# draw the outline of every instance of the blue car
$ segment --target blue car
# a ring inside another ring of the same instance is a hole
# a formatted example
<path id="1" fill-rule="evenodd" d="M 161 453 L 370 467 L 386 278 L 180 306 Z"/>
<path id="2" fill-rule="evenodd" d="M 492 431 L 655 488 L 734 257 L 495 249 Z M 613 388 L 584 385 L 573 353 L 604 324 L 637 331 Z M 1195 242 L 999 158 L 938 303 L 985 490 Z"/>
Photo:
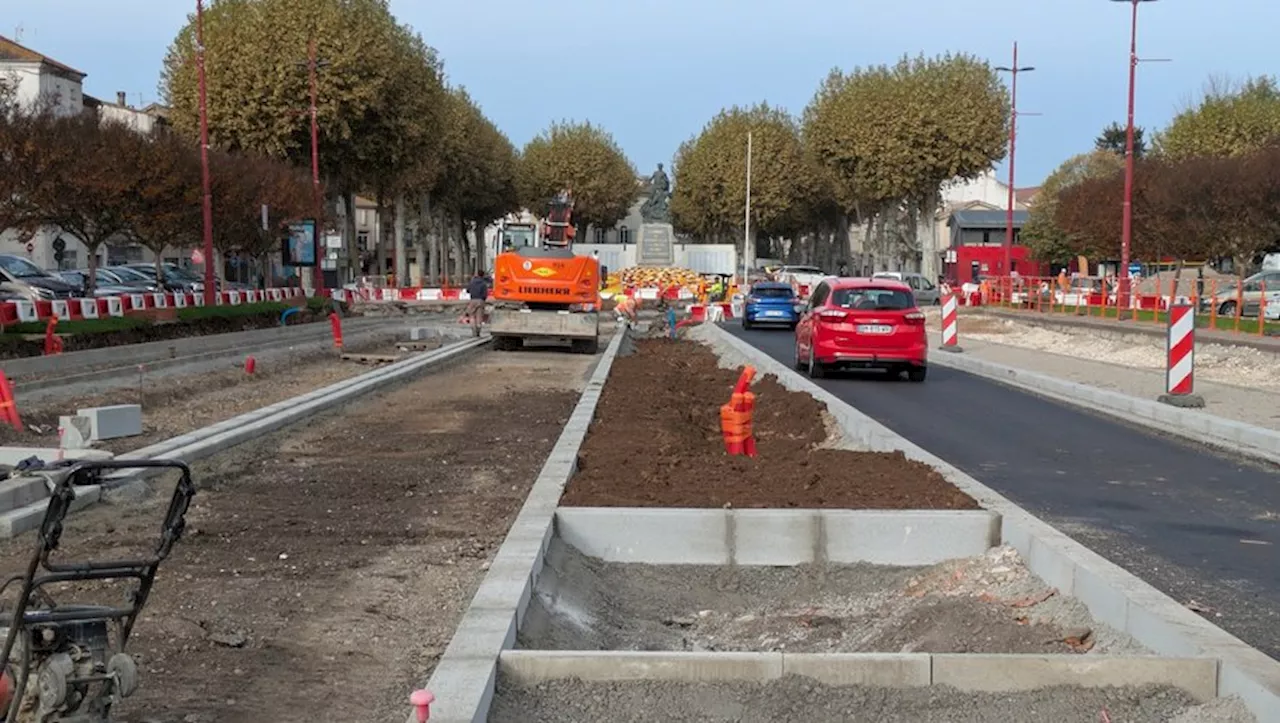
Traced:
<path id="1" fill-rule="evenodd" d="M 780 282 L 762 282 L 752 286 L 750 294 L 747 298 L 744 311 L 743 324 L 744 329 L 749 329 L 757 325 L 785 325 L 793 330 L 799 321 L 800 313 L 795 309 L 799 301 L 792 287 L 788 284 Z"/>

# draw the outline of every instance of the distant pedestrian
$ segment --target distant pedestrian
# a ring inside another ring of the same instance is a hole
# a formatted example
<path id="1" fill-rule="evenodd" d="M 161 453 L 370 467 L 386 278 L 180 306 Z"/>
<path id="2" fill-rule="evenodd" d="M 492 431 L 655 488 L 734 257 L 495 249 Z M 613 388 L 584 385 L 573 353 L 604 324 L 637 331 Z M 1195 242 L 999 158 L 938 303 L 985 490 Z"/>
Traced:
<path id="1" fill-rule="evenodd" d="M 479 337 L 489 291 L 489 285 L 483 272 L 477 271 L 465 288 L 469 298 L 465 313 L 469 318 L 474 337 Z"/>

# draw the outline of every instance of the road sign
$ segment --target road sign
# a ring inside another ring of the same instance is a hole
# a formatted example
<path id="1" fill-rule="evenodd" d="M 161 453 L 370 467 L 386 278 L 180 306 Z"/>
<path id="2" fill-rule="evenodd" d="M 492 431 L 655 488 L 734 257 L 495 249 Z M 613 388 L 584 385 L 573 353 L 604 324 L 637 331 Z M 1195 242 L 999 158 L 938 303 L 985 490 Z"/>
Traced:
<path id="1" fill-rule="evenodd" d="M 1131 262 L 1128 268 L 1128 276 L 1141 276 L 1143 268 L 1142 264 L 1138 262 Z"/>

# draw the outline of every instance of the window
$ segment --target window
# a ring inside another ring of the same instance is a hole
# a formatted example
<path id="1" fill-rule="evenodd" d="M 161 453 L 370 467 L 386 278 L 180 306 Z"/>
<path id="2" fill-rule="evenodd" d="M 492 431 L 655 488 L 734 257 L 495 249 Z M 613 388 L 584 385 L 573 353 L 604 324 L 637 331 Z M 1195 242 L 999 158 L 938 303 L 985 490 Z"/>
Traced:
<path id="1" fill-rule="evenodd" d="M 813 292 L 810 299 L 810 308 L 816 308 L 821 306 L 825 303 L 830 291 L 830 287 L 825 283 L 821 283 Z"/>
<path id="2" fill-rule="evenodd" d="M 789 287 L 763 287 L 754 289 L 751 295 L 760 298 L 793 298 L 795 294 L 793 289 Z"/>
<path id="3" fill-rule="evenodd" d="M 921 277 L 913 276 L 908 276 L 906 280 L 909 286 L 914 290 L 919 290 L 921 287 Z"/>
<path id="4" fill-rule="evenodd" d="M 594 231 L 594 243 L 599 244 L 604 244 L 606 237 L 606 230 L 602 228 L 595 228 Z"/>
<path id="5" fill-rule="evenodd" d="M 630 243 L 630 230 L 626 225 L 618 227 L 618 237 L 619 243 L 624 244 Z"/>
<path id="6" fill-rule="evenodd" d="M 0 266 L 10 275 L 16 278 L 44 277 L 45 273 L 34 264 L 24 258 L 16 256 L 5 255 L 0 257 Z"/>
<path id="7" fill-rule="evenodd" d="M 368 249 L 369 235 L 368 233 L 362 233 L 357 233 L 357 243 L 358 249 L 362 251 Z"/>
<path id="8" fill-rule="evenodd" d="M 78 265 L 78 251 L 74 249 L 65 249 L 62 253 L 62 260 L 59 264 L 59 267 L 63 269 L 75 269 Z"/>
<path id="9" fill-rule="evenodd" d="M 912 295 L 908 292 L 898 289 L 891 289 L 870 287 L 841 289 L 834 292 L 832 299 L 832 305 L 848 309 L 869 310 L 901 310 L 913 308 L 915 304 Z"/>
<path id="10" fill-rule="evenodd" d="M 931 281 L 924 277 L 920 277 L 920 284 L 923 289 L 927 291 L 931 291 L 935 289 L 935 284 Z"/>

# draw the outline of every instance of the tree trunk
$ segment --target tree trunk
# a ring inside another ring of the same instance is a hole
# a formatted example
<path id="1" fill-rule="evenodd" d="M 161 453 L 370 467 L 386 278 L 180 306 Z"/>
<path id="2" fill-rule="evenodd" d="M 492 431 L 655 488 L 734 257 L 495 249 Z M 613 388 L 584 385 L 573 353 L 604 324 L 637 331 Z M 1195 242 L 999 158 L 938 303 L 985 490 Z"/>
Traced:
<path id="1" fill-rule="evenodd" d="M 428 226 L 430 235 L 429 278 L 432 285 L 439 285 L 442 271 L 443 242 L 441 234 L 440 219 L 440 212 L 437 210 L 428 217 Z"/>
<path id="2" fill-rule="evenodd" d="M 428 241 L 431 230 L 431 203 L 430 194 L 428 193 L 423 196 L 421 209 L 419 215 L 418 231 L 415 237 L 415 245 L 418 271 L 415 283 L 417 287 L 424 287 L 428 285 Z"/>
<path id="3" fill-rule="evenodd" d="M 346 192 L 341 197 L 344 209 L 343 236 L 343 242 L 345 259 L 343 265 L 343 277 L 337 280 L 339 287 L 351 282 L 358 275 L 359 263 L 359 252 L 357 246 L 355 207 L 354 193 Z"/>
<path id="4" fill-rule="evenodd" d="M 395 273 L 396 286 L 409 286 L 408 271 L 407 244 L 405 236 L 405 225 L 406 203 L 405 194 L 402 192 L 396 195 L 393 212 L 394 216 Z"/>

